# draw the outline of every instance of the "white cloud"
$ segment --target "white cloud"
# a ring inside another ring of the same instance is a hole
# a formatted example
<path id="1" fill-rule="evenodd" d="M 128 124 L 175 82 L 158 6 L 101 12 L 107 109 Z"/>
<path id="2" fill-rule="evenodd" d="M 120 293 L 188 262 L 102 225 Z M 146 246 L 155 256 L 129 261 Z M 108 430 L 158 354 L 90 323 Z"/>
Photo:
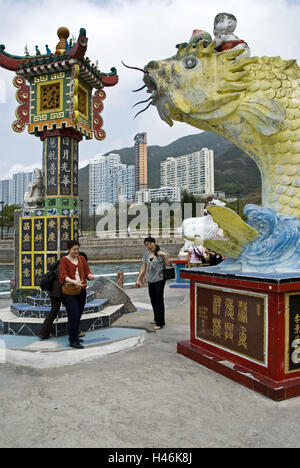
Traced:
<path id="1" fill-rule="evenodd" d="M 1 16 L 0 20 L 1 42 L 5 44 L 7 52 L 21 56 L 27 43 L 30 53 L 34 53 L 36 44 L 42 51 L 46 43 L 54 51 L 58 40 L 56 33 L 59 26 L 66 25 L 77 37 L 80 27 L 86 27 L 89 42 L 88 55 L 94 63 L 98 58 L 100 69 L 104 72 L 109 72 L 111 67 L 116 66 L 121 80 L 115 88 L 106 88 L 107 94 L 103 112 L 104 128 L 107 133 L 107 139 L 102 142 L 95 141 L 82 142 L 80 146 L 81 165 L 96 154 L 105 153 L 111 150 L 133 145 L 133 137 L 137 132 L 147 131 L 149 144 L 165 145 L 182 136 L 200 131 L 179 122 L 171 128 L 161 121 L 155 108 L 151 108 L 134 120 L 137 109 L 130 108 L 138 101 L 148 98 L 145 92 L 135 93 L 130 92 L 142 85 L 142 73 L 129 70 L 121 66 L 121 59 L 130 65 L 142 67 L 153 59 L 165 58 L 175 54 L 175 44 L 189 40 L 193 29 L 198 28 L 205 29 L 212 33 L 214 16 L 224 9 L 224 0 L 216 0 L 208 2 L 196 0 L 114 0 L 101 1 L 79 0 L 60 0 L 42 1 L 32 0 L 24 1 L 0 0 Z M 299 58 L 298 34 L 300 15 L 300 5 L 284 0 L 226 0 L 226 11 L 234 13 L 238 19 L 237 34 L 248 42 L 254 55 L 280 55 L 284 58 Z M 42 144 L 38 139 L 25 134 L 17 135 L 11 129 L 11 124 L 15 119 L 14 112 L 17 105 L 15 98 L 15 89 L 12 85 L 13 73 L 0 69 L 0 80 L 4 80 L 6 87 L 6 103 L 0 105 L 0 177 L 9 171 L 13 164 L 32 165 L 39 165 L 42 157 Z"/>
<path id="2" fill-rule="evenodd" d="M 8 173 L 4 173 L 1 175 L 1 179 L 7 179 L 12 178 L 13 174 L 20 172 L 25 172 L 25 173 L 29 172 L 33 172 L 35 168 L 41 169 L 41 164 L 33 164 L 29 165 L 17 164 L 13 164 L 7 172 Z"/>

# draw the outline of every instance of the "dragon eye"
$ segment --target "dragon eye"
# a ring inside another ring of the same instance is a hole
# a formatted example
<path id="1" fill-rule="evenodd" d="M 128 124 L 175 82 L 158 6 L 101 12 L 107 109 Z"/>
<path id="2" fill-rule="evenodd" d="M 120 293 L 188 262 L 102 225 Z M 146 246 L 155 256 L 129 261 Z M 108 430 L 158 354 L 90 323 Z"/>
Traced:
<path id="1" fill-rule="evenodd" d="M 185 59 L 184 64 L 185 68 L 190 69 L 194 68 L 197 64 L 197 61 L 195 57 L 189 57 Z"/>

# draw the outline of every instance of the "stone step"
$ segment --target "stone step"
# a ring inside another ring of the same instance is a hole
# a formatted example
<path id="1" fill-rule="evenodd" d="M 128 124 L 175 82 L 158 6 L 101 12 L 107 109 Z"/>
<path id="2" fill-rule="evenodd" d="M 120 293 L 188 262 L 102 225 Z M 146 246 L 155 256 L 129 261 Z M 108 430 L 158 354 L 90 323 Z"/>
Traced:
<path id="1" fill-rule="evenodd" d="M 50 311 L 52 307 L 44 306 L 45 307 L 37 306 L 33 306 L 29 304 L 21 303 L 11 304 L 11 312 L 16 316 L 20 318 L 35 318 L 44 319 Z M 83 314 L 87 314 L 101 312 L 106 306 L 108 302 L 108 299 L 94 299 L 87 303 L 86 303 Z M 67 317 L 66 307 L 62 306 L 60 310 L 60 317 Z"/>
<path id="2" fill-rule="evenodd" d="M 38 336 L 44 320 L 43 318 L 16 317 L 8 308 L 0 311 L 0 321 L 2 325 L 2 330 L 4 334 L 27 336 Z M 80 324 L 80 330 L 86 332 L 104 328 L 108 328 L 123 315 L 123 310 L 124 304 L 113 306 L 107 306 L 101 311 L 94 313 L 87 313 L 83 315 Z M 54 323 L 51 333 L 54 336 L 61 336 L 68 335 L 68 321 L 67 317 L 63 317 L 57 319 Z"/>
<path id="3" fill-rule="evenodd" d="M 41 296 L 36 296 L 32 297 L 30 296 L 26 298 L 26 303 L 32 306 L 37 307 L 50 307 L 50 299 L 48 295 L 48 294 L 43 293 L 43 295 Z M 95 299 L 95 292 L 88 290 L 87 293 L 87 302 L 89 302 Z"/>

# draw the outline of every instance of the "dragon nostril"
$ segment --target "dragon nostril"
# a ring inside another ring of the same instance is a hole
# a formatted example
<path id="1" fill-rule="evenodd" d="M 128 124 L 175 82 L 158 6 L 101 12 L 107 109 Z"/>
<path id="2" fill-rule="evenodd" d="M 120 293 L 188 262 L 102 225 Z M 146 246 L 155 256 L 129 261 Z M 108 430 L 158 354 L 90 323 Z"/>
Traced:
<path id="1" fill-rule="evenodd" d="M 146 69 L 156 70 L 160 68 L 161 67 L 161 63 L 158 61 L 151 61 L 146 67 Z"/>

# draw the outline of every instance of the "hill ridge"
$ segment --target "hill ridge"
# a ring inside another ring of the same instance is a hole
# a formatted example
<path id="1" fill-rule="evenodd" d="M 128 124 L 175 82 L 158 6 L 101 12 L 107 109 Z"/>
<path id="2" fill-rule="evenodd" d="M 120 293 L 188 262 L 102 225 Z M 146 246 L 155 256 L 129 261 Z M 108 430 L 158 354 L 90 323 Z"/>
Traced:
<path id="1" fill-rule="evenodd" d="M 261 191 L 261 177 L 258 169 L 254 161 L 241 150 L 227 140 L 220 136 L 210 132 L 202 132 L 200 133 L 182 137 L 165 146 L 153 145 L 148 145 L 148 184 L 149 188 L 156 188 L 160 186 L 160 163 L 170 157 L 178 157 L 185 154 L 189 154 L 200 150 L 203 148 L 208 148 L 214 150 L 215 172 L 215 190 L 225 192 L 227 196 L 234 195 L 238 191 L 244 196 L 248 196 Z M 89 171 L 87 166 L 79 170 L 79 188 L 80 198 L 84 200 L 86 207 L 88 203 L 88 183 Z M 135 148 L 133 146 L 124 148 L 112 150 L 104 154 L 116 153 L 120 155 L 122 164 L 131 165 L 135 163 Z"/>

